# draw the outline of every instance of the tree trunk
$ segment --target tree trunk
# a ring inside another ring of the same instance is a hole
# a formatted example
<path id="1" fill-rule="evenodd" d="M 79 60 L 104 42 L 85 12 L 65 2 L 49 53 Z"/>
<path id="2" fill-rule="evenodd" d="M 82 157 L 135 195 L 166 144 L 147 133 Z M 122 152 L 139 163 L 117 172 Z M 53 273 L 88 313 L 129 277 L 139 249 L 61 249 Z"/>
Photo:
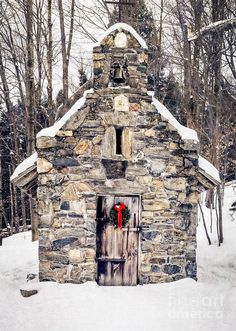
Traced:
<path id="1" fill-rule="evenodd" d="M 186 21 L 185 12 L 185 5 L 183 1 L 184 0 L 177 0 L 177 7 L 179 18 L 179 20 L 182 32 L 183 40 L 183 58 L 184 80 L 184 96 L 183 105 L 187 118 L 187 125 L 191 127 L 194 125 L 192 125 L 191 108 L 192 86 L 191 75 L 191 57 L 190 44 L 188 40 L 188 26 Z"/>
<path id="2" fill-rule="evenodd" d="M 68 106 L 69 86 L 68 79 L 68 74 L 70 55 L 72 43 L 74 28 L 74 16 L 75 4 L 75 0 L 71 0 L 70 21 L 68 44 L 67 45 L 66 38 L 65 28 L 64 11 L 62 1 L 63 0 L 58 0 L 58 5 L 60 22 L 61 42 L 62 57 L 63 67 L 63 104 L 65 111 L 67 110 Z"/>
<path id="3" fill-rule="evenodd" d="M 23 231 L 25 231 L 27 227 L 26 220 L 26 216 L 25 201 L 25 196 L 23 191 L 21 189 L 21 201 L 22 217 L 22 221 Z"/>
<path id="4" fill-rule="evenodd" d="M 52 65 L 53 59 L 53 51 L 52 30 L 52 25 L 53 27 L 52 20 L 52 0 L 48 0 L 48 16 L 47 20 L 48 30 L 47 54 L 47 66 L 48 68 L 47 73 L 48 87 L 47 85 L 48 101 L 48 110 L 49 124 L 52 125 L 55 118 L 54 119 L 53 108 L 53 88 L 52 83 L 53 63 Z"/>
<path id="5" fill-rule="evenodd" d="M 208 233 L 206 224 L 204 214 L 200 203 L 198 204 L 201 212 L 203 223 L 206 235 L 209 245 L 211 245 L 211 240 Z"/>
<path id="6" fill-rule="evenodd" d="M 218 207 L 219 212 L 218 215 L 219 219 L 218 223 L 219 233 L 219 242 L 220 244 L 223 243 L 223 222 L 222 205 L 221 191 L 221 187 L 219 184 L 217 187 L 217 191 Z"/>
<path id="7" fill-rule="evenodd" d="M 34 51 L 33 28 L 33 0 L 25 0 L 25 15 L 26 21 L 27 43 L 27 53 L 26 76 L 26 101 L 27 117 L 28 145 L 27 147 L 28 155 L 32 154 L 35 148 L 35 92 L 34 69 Z"/>
<path id="8" fill-rule="evenodd" d="M 13 186 L 10 182 L 10 209 L 11 213 L 10 224 L 10 232 L 11 236 L 13 234 L 14 218 L 15 214 L 14 216 L 14 198 L 12 186 Z M 9 175 L 11 175 L 11 168 L 9 164 Z"/>
<path id="9" fill-rule="evenodd" d="M 64 12 L 63 7 L 62 0 L 58 0 L 58 5 L 60 22 L 61 42 L 62 59 L 63 65 L 63 104 L 64 108 L 67 108 L 68 92 L 68 63 L 67 59 L 66 42 L 65 27 L 64 16 Z"/>
<path id="10" fill-rule="evenodd" d="M 31 223 L 32 237 L 32 241 L 37 241 L 38 239 L 38 229 L 39 221 L 38 216 L 36 212 L 36 203 L 35 199 L 33 199 L 30 195 L 30 213 Z"/>

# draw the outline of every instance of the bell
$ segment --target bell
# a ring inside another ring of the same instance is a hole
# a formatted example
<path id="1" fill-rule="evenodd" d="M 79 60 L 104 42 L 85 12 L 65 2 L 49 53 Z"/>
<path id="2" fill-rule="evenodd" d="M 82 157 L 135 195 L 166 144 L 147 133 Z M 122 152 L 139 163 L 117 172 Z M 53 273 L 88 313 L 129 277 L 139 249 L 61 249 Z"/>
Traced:
<path id="1" fill-rule="evenodd" d="M 119 68 L 115 68 L 114 77 L 114 82 L 119 83 L 123 83 L 125 80 L 122 68 L 118 67 Z"/>

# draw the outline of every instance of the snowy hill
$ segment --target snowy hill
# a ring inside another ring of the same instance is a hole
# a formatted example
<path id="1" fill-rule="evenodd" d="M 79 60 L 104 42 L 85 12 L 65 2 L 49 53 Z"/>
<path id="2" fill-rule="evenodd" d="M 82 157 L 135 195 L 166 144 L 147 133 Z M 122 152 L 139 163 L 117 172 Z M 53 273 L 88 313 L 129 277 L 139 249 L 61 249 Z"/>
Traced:
<path id="1" fill-rule="evenodd" d="M 63 285 L 49 282 L 39 284 L 34 280 L 28 282 L 28 286 L 39 290 L 38 294 L 29 298 L 23 298 L 20 294 L 19 290 L 21 286 L 26 284 L 26 274 L 31 273 L 37 273 L 37 243 L 30 243 L 30 233 L 19 234 L 4 240 L 3 245 L 0 250 L 0 331 L 47 331 L 59 331 L 63 330 L 72 331 L 108 330 L 139 331 L 159 330 L 164 331 L 172 330 L 231 331 L 235 330 L 236 322 L 235 312 L 236 308 L 236 239 L 236 221 L 232 221 L 229 215 L 229 207 L 236 198 L 233 187 L 235 183 L 225 188 L 224 213 L 224 243 L 221 247 L 217 246 L 216 238 L 212 238 L 214 243 L 212 247 L 208 245 L 204 232 L 202 221 L 199 221 L 198 234 L 198 283 L 190 279 L 181 280 L 173 283 L 132 287 L 100 287 L 93 283 L 78 285 L 67 284 Z M 210 217 L 209 211 L 204 207 L 208 226 Z"/>

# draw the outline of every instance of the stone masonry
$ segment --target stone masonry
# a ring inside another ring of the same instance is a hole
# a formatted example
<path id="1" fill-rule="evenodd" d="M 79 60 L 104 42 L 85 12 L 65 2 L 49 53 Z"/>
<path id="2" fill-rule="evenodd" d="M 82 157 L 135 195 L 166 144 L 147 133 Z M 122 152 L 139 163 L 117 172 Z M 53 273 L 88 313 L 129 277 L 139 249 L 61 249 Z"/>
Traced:
<path id="1" fill-rule="evenodd" d="M 183 141 L 175 128 L 159 114 L 147 92 L 147 75 L 148 53 L 131 34 L 125 30 L 115 30 L 102 41 L 101 45 L 94 48 L 94 89 L 86 95 L 86 101 L 79 111 L 70 118 L 54 137 L 42 136 L 37 139 L 38 160 L 37 164 L 38 178 L 38 212 L 40 216 L 39 238 L 40 280 L 79 283 L 96 280 L 97 274 L 96 249 L 96 219 L 97 197 L 101 195 L 118 194 L 137 195 L 141 197 L 141 225 L 139 258 L 140 264 L 138 275 L 140 284 L 167 282 L 187 277 L 196 278 L 196 239 L 198 194 L 196 174 L 198 166 L 197 144 L 190 140 Z M 122 128 L 122 155 L 116 155 L 116 128 Z M 113 80 L 117 68 L 122 71 L 122 81 L 120 85 Z"/>

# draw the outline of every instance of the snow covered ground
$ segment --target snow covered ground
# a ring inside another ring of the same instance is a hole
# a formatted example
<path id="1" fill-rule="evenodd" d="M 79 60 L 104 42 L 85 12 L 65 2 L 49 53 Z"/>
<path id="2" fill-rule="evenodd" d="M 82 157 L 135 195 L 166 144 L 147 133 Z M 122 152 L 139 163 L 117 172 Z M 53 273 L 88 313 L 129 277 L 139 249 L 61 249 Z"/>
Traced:
<path id="1" fill-rule="evenodd" d="M 47 283 L 40 284 L 29 281 L 29 286 L 39 289 L 39 293 L 29 298 L 24 298 L 20 295 L 19 288 L 26 283 L 26 274 L 31 273 L 37 273 L 37 243 L 30 243 L 30 233 L 19 234 L 4 240 L 3 245 L 0 249 L 0 331 L 7 331 L 76 331 L 105 330 L 140 331 L 198 330 L 205 331 L 232 331 L 236 329 L 236 227 L 236 219 L 233 223 L 229 214 L 229 208 L 232 202 L 236 200 L 236 196 L 232 185 L 226 188 L 225 193 L 224 218 L 224 244 L 219 248 L 213 237 L 214 244 L 209 247 L 205 236 L 202 221 L 199 221 L 198 238 L 198 282 L 187 279 L 168 284 L 149 285 L 133 287 L 100 287 L 93 283 L 87 283 L 82 285 Z M 205 208 L 208 224 L 210 216 L 209 211 Z"/>

